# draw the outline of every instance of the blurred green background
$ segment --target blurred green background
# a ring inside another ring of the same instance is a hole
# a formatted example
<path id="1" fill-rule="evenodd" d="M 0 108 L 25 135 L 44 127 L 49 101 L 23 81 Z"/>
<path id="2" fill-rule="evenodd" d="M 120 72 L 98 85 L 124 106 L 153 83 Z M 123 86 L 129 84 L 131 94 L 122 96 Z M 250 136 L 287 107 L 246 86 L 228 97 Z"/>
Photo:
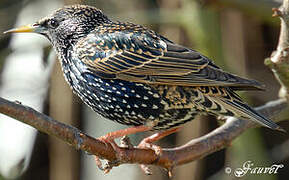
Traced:
<path id="1" fill-rule="evenodd" d="M 281 2 L 272 0 L 170 0 L 89 0 L 85 1 L 67 0 L 54 0 L 45 4 L 54 3 L 56 7 L 60 7 L 64 4 L 89 4 L 101 9 L 112 19 L 131 22 L 144 25 L 156 31 L 160 34 L 177 43 L 196 49 L 213 60 L 219 66 L 233 73 L 258 80 L 266 85 L 267 91 L 263 92 L 243 92 L 239 94 L 251 105 L 257 106 L 278 98 L 279 85 L 268 68 L 263 63 L 264 59 L 270 56 L 277 45 L 279 33 L 279 19 L 271 17 L 271 8 L 280 6 Z M 264 179 L 268 180 L 289 179 L 289 147 L 288 134 L 276 132 L 266 128 L 256 128 L 247 131 L 233 142 L 231 146 L 224 150 L 212 154 L 200 160 L 175 168 L 173 179 L 179 180 L 224 179 L 235 179 L 233 172 L 227 174 L 224 169 L 229 167 L 233 170 L 243 166 L 243 163 L 250 160 L 254 163 L 254 167 L 269 167 L 274 164 L 284 164 L 283 168 L 273 175 L 265 174 L 247 174 L 241 179 Z M 105 175 L 95 166 L 92 156 L 75 150 L 59 140 L 52 138 L 40 133 L 37 137 L 28 168 L 18 179 L 29 180 L 40 179 L 61 180 L 120 179 L 135 180 L 154 180 L 169 179 L 165 171 L 159 168 L 153 167 L 153 175 L 146 177 L 137 165 L 122 165 L 112 170 L 110 174 Z M 66 83 L 64 81 L 58 60 L 53 67 L 48 86 L 48 93 L 45 97 L 43 112 L 60 121 L 71 124 L 96 137 L 103 135 L 108 132 L 126 127 L 103 119 L 80 102 L 78 98 L 74 96 Z M 199 118 L 185 126 L 181 131 L 166 138 L 158 143 L 163 147 L 174 147 L 182 144 L 196 137 L 202 136 L 220 125 L 214 117 L 207 116 Z M 14 26 L 21 11 L 28 6 L 42 0 L 0 0 L 0 31 L 2 32 Z M 0 68 L 4 71 L 6 57 L 14 51 L 10 47 L 11 35 L 0 35 Z M 50 48 L 46 46 L 41 63 L 46 64 Z M 135 143 L 149 134 L 142 133 L 131 137 Z M 44 10 L 51 13 L 55 8 L 39 5 L 38 11 Z M 279 124 L 287 130 L 289 127 L 289 121 L 284 121 Z M 34 21 L 43 17 L 36 13 L 32 14 Z M 7 158 L 0 153 L 0 158 Z"/>

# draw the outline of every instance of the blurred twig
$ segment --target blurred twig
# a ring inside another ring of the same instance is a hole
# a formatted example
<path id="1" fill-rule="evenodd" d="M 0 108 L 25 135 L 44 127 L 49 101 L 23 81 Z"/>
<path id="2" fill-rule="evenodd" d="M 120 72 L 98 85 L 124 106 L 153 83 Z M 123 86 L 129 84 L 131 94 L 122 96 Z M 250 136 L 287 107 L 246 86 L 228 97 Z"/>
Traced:
<path id="1" fill-rule="evenodd" d="M 273 8 L 273 13 L 274 11 L 273 17 L 280 17 L 281 21 L 281 27 L 278 45 L 276 50 L 272 53 L 271 57 L 265 60 L 265 64 L 270 67 L 278 81 L 279 81 L 282 87 L 279 94 L 282 97 L 287 97 L 288 99 L 289 91 L 289 0 L 284 0 L 282 6 L 278 8 Z"/>

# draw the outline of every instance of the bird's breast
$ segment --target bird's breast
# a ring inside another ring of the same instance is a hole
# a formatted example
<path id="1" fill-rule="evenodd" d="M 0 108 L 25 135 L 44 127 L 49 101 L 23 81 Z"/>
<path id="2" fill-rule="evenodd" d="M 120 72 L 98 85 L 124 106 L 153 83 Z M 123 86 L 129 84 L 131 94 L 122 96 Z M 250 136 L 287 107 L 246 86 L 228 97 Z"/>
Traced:
<path id="1" fill-rule="evenodd" d="M 162 99 L 160 95 L 157 90 L 149 86 L 144 84 L 131 82 L 127 81 L 110 79 L 104 79 L 97 76 L 92 72 L 86 71 L 80 72 L 81 68 L 74 66 L 70 66 L 69 72 L 66 75 L 69 83 L 75 93 L 90 107 L 95 111 L 105 117 L 123 124 L 132 125 L 140 125 L 144 124 L 148 121 L 151 121 L 157 119 L 159 115 L 164 109 L 164 104 L 162 104 Z"/>

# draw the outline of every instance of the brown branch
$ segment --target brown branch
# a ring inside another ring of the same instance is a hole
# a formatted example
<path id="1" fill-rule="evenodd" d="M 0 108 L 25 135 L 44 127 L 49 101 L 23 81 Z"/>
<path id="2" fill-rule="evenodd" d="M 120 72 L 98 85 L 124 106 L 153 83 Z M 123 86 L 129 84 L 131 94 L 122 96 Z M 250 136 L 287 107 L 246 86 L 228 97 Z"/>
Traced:
<path id="1" fill-rule="evenodd" d="M 0 98 L 0 113 L 4 114 L 34 127 L 40 131 L 56 137 L 60 139 L 74 147 L 106 159 L 111 162 L 118 162 L 114 164 L 117 165 L 127 163 L 151 164 L 160 166 L 169 170 L 178 165 L 184 164 L 198 159 L 224 148 L 230 144 L 232 140 L 238 136 L 248 128 L 255 126 L 254 122 L 241 120 L 234 118 L 228 118 L 225 124 L 206 135 L 196 139 L 194 139 L 182 146 L 174 148 L 164 149 L 162 153 L 159 157 L 155 152 L 149 149 L 141 149 L 129 147 L 130 148 L 121 148 L 121 154 L 117 154 L 114 150 L 111 145 L 106 144 L 82 132 L 76 128 L 57 121 L 29 107 L 13 102 Z M 266 116 L 271 117 L 279 113 L 287 107 L 286 100 L 281 99 L 265 104 L 264 106 L 257 108 L 258 111 Z"/>
<path id="2" fill-rule="evenodd" d="M 284 0 L 282 6 L 278 8 L 273 8 L 273 17 L 280 17 L 281 21 L 281 26 L 279 40 L 277 48 L 277 50 L 272 53 L 271 57 L 265 60 L 265 64 L 270 67 L 278 81 L 279 81 L 282 87 L 280 93 L 279 92 L 280 97 L 288 97 L 289 91 L 289 0 Z"/>

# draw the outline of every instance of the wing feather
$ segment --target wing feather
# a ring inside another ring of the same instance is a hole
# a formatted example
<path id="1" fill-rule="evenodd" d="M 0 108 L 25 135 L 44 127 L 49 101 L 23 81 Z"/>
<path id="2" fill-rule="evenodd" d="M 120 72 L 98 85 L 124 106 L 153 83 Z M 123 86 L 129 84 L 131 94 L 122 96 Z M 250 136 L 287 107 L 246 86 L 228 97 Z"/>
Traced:
<path id="1" fill-rule="evenodd" d="M 225 72 L 217 66 L 210 60 L 206 57 L 195 51 L 190 49 L 173 43 L 158 35 L 153 32 L 139 26 L 136 31 L 131 24 L 129 25 L 130 29 L 118 31 L 116 29 L 104 31 L 96 30 L 77 44 L 76 49 L 78 58 L 88 65 L 91 71 L 95 72 L 95 74 L 101 74 L 105 77 L 111 77 L 119 79 L 145 83 L 190 86 L 227 86 L 237 90 L 258 89 L 262 89 L 262 85 L 256 81 L 247 79 Z"/>

